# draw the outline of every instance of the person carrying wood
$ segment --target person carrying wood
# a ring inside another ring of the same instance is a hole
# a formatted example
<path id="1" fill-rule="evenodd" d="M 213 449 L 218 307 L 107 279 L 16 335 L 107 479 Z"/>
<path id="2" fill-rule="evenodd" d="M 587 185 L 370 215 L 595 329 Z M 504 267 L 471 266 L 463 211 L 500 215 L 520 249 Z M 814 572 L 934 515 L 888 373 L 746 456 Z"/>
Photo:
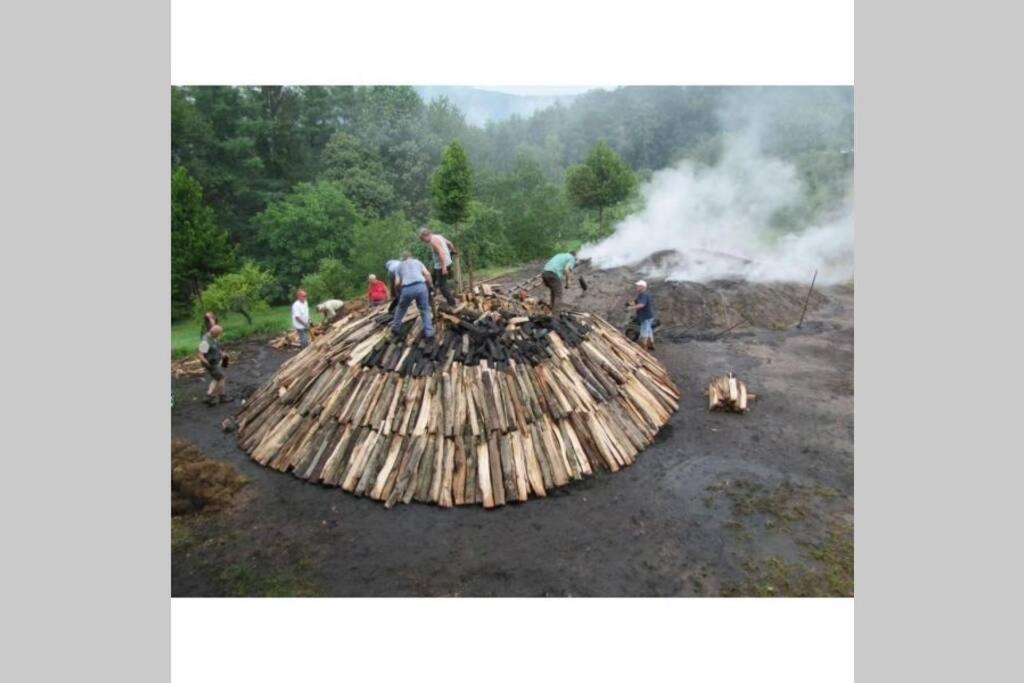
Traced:
<path id="1" fill-rule="evenodd" d="M 452 254 L 456 253 L 455 245 L 443 236 L 432 232 L 428 227 L 424 226 L 419 229 L 419 239 L 430 247 L 433 264 L 433 279 L 436 286 L 444 297 L 449 306 L 454 307 L 456 302 L 448 287 L 448 280 L 449 270 L 452 264 Z"/>
<path id="2" fill-rule="evenodd" d="M 627 302 L 626 307 L 632 308 L 640 324 L 640 329 L 638 342 L 647 349 L 651 351 L 655 349 L 653 338 L 653 323 L 654 315 L 652 298 L 645 280 L 639 280 L 635 284 L 637 294 L 633 302 Z"/>
<path id="3" fill-rule="evenodd" d="M 575 258 L 578 253 L 574 250 L 567 253 L 559 253 L 550 258 L 545 265 L 541 276 L 543 284 L 550 290 L 550 304 L 552 315 L 557 315 L 562 305 L 563 288 L 569 288 L 571 273 L 576 264 Z"/>
<path id="4" fill-rule="evenodd" d="M 198 347 L 200 362 L 211 379 L 204 402 L 209 406 L 230 402 L 234 399 L 226 394 L 224 370 L 227 364 L 227 358 L 220 348 L 219 339 L 222 333 L 222 326 L 215 324 L 202 337 Z"/>
<path id="5" fill-rule="evenodd" d="M 309 343 L 309 328 L 310 324 L 308 303 L 306 299 L 307 294 L 302 288 L 296 291 L 296 300 L 292 305 L 291 313 L 292 319 L 292 327 L 296 330 L 299 340 L 300 349 L 306 348 Z"/>
<path id="6" fill-rule="evenodd" d="M 412 257 L 411 253 L 407 251 L 402 254 L 402 260 L 399 265 L 394 280 L 395 289 L 399 291 L 398 303 L 391 324 L 391 330 L 398 335 L 404 317 L 411 303 L 415 301 L 420 314 L 423 330 L 423 335 L 427 342 L 428 346 L 432 346 L 434 334 L 430 307 L 428 286 L 433 287 L 431 275 L 422 262 Z"/>

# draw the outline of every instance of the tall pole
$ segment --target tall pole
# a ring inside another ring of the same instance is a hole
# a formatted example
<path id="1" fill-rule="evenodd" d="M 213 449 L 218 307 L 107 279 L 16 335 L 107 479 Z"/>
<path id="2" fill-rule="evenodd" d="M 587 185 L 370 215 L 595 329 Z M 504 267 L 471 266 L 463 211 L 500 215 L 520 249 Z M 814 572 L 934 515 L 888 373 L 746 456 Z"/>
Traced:
<path id="1" fill-rule="evenodd" d="M 800 319 L 796 327 L 799 329 L 802 327 L 802 323 L 806 312 L 811 294 L 816 280 L 816 276 L 818 271 L 816 269 L 812 278 L 812 282 L 808 291 L 803 308 Z"/>

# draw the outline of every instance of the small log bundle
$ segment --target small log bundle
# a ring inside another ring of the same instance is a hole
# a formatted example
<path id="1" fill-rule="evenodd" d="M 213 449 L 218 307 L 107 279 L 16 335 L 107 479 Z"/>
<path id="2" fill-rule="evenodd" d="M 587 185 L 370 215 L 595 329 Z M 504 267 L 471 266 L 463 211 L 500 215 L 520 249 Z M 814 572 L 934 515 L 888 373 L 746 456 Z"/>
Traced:
<path id="1" fill-rule="evenodd" d="M 535 497 L 602 469 L 614 471 L 631 464 L 678 407 L 679 393 L 660 362 L 601 318 L 587 313 L 565 313 L 553 318 L 543 302 L 515 299 L 483 287 L 462 296 L 455 308 L 442 306 L 434 321 L 435 342 L 426 344 L 417 311 L 411 306 L 397 334 L 390 332 L 388 312 L 375 309 L 343 316 L 325 327 L 306 349 L 286 361 L 272 379 L 249 399 L 237 416 L 239 445 L 258 463 L 306 480 L 333 486 L 392 505 L 413 500 L 442 506 L 481 505 L 488 508 Z"/>
<path id="2" fill-rule="evenodd" d="M 709 410 L 717 410 L 741 413 L 747 412 L 749 402 L 757 398 L 756 394 L 749 391 L 745 383 L 735 377 L 732 372 L 726 375 L 713 378 L 705 392 L 708 397 Z"/>

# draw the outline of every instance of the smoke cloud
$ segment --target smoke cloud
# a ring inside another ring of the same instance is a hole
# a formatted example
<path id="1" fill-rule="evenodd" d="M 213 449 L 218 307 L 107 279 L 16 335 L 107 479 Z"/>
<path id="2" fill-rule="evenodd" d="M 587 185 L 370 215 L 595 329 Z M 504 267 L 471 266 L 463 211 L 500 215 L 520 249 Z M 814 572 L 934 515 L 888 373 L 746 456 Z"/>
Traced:
<path id="1" fill-rule="evenodd" d="M 779 210 L 805 202 L 805 189 L 793 163 L 766 155 L 762 150 L 758 125 L 748 125 L 743 132 L 728 139 L 718 164 L 706 168 L 687 161 L 656 173 L 641 189 L 646 207 L 616 224 L 614 234 L 599 243 L 584 246 L 580 258 L 590 258 L 599 269 L 640 264 L 647 275 L 672 280 L 706 281 L 721 278 L 741 278 L 753 281 L 808 281 L 817 268 L 818 282 L 829 285 L 853 280 L 854 225 L 852 203 L 849 199 L 823 223 L 786 231 L 772 226 L 771 219 Z"/>

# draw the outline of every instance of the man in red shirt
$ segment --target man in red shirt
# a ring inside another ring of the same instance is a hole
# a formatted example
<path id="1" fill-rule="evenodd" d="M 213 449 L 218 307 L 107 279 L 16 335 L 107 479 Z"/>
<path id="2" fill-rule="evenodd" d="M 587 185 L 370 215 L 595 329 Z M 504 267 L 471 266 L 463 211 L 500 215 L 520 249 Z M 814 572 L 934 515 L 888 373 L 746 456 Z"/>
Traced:
<path id="1" fill-rule="evenodd" d="M 388 290 L 384 282 L 378 280 L 373 273 L 368 276 L 368 283 L 367 297 L 368 303 L 372 306 L 380 305 L 387 302 L 389 298 Z"/>

